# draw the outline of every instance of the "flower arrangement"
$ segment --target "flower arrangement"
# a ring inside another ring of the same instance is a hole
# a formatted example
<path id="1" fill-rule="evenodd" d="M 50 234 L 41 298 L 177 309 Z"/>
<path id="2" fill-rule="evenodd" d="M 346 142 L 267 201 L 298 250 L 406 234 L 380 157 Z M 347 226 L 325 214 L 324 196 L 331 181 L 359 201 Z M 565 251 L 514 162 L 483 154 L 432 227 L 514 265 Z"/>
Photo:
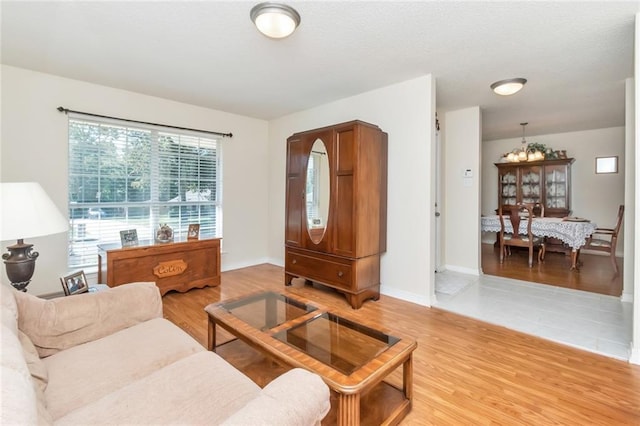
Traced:
<path id="1" fill-rule="evenodd" d="M 545 155 L 547 151 L 547 147 L 543 144 L 539 143 L 532 143 L 534 142 L 527 144 L 527 151 L 530 152 L 539 152 Z"/>

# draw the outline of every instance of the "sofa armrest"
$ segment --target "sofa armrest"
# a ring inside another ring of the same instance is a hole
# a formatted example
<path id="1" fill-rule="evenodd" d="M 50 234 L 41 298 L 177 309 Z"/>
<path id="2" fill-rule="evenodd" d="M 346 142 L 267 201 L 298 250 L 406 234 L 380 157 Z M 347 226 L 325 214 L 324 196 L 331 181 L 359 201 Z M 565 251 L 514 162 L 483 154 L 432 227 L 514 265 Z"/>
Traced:
<path id="1" fill-rule="evenodd" d="M 41 358 L 49 356 L 59 351 L 112 334 L 117 331 L 154 318 L 162 317 L 162 300 L 157 286 L 152 282 L 146 283 L 133 283 L 119 286 L 95 293 L 88 293 L 48 300 L 42 299 L 26 293 L 16 292 L 15 296 L 18 307 L 18 327 L 32 340 Z"/>
<path id="2" fill-rule="evenodd" d="M 320 425 L 321 420 L 326 416 L 330 408 L 330 392 L 328 387 L 319 376 L 300 368 L 294 368 L 275 379 L 264 388 L 259 395 L 226 420 L 222 425 L 268 425 L 291 426 L 305 426 Z"/>

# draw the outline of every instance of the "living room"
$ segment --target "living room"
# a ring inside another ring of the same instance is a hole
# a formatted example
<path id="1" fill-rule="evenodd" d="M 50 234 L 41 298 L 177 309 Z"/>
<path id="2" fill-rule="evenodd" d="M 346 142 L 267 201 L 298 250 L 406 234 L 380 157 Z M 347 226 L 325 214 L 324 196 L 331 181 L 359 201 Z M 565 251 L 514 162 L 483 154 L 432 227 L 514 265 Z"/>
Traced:
<path id="1" fill-rule="evenodd" d="M 427 142 L 434 133 L 435 122 L 419 117 L 434 117 L 436 109 L 435 77 L 428 75 L 269 121 L 257 119 L 107 87 L 3 65 L 3 101 L 2 180 L 9 181 L 30 179 L 41 182 L 63 212 L 67 201 L 67 119 L 55 109 L 61 105 L 90 112 L 148 121 L 232 132 L 234 137 L 224 141 L 224 188 L 223 271 L 264 262 L 282 264 L 282 243 L 284 207 L 284 140 L 294 132 L 357 118 L 375 123 L 391 135 L 389 153 L 389 250 L 383 259 L 382 278 L 384 293 L 425 305 L 431 305 L 434 292 L 432 266 L 422 260 L 433 258 L 433 224 L 417 227 L 408 224 L 423 223 L 423 217 L 432 217 L 432 195 L 427 191 L 413 191 L 412 197 L 406 197 L 404 189 L 415 188 L 415 182 L 422 182 L 421 187 L 430 187 L 435 178 L 423 164 L 435 161 Z M 448 204 L 445 214 L 445 264 L 471 269 L 478 268 L 478 249 L 468 243 L 458 248 L 455 237 L 447 237 L 447 228 L 468 236 L 478 234 L 476 220 L 479 212 L 463 208 L 469 201 L 468 190 L 444 186 Z M 465 159 L 455 154 L 456 128 L 473 131 L 479 124 L 482 115 L 472 109 L 442 117 L 448 148 L 453 154 L 444 158 L 443 169 L 451 176 L 444 182 L 455 182 L 459 168 L 483 169 L 479 159 L 471 157 L 466 133 L 459 143 Z M 36 295 L 57 290 L 57 282 L 44 277 L 66 276 L 66 236 L 58 235 L 35 241 L 43 255 L 39 260 L 31 289 Z M 476 179 L 472 190 L 481 192 Z M 41 167 L 52 163 L 55 167 Z"/>
<path id="2" fill-rule="evenodd" d="M 436 87 L 439 78 L 427 72 L 371 90 L 360 92 L 272 119 L 262 119 L 182 102 L 172 98 L 145 94 L 146 87 L 115 88 L 85 81 L 79 69 L 65 77 L 7 64 L 3 62 L 1 71 L 2 87 L 2 137 L 0 155 L 2 181 L 39 181 L 63 213 L 68 207 L 68 117 L 56 110 L 59 106 L 118 117 L 234 133 L 233 137 L 223 140 L 224 164 L 224 208 L 222 267 L 224 272 L 264 263 L 283 265 L 286 139 L 293 133 L 355 119 L 374 123 L 389 134 L 388 249 L 382 260 L 381 276 L 382 294 L 425 306 L 433 305 L 435 292 L 435 224 L 429 218 L 434 218 L 434 153 L 435 115 L 438 110 Z M 469 269 L 479 269 L 481 193 L 479 179 L 474 179 L 472 187 L 460 189 L 455 181 L 463 169 L 472 168 L 478 178 L 484 166 L 480 157 L 482 134 L 482 107 L 467 105 L 440 115 L 448 149 L 460 147 L 460 155 L 449 155 L 443 161 L 443 170 L 448 176 L 446 209 L 442 212 L 447 225 L 443 230 L 444 264 Z M 64 233 L 30 240 L 41 254 L 29 292 L 37 295 L 60 291 L 59 277 L 67 275 L 68 238 Z M 634 294 L 634 362 L 638 363 L 640 335 L 640 303 Z M 640 195 L 639 188 L 627 185 L 629 201 Z M 639 155 L 636 149 L 635 157 L 627 157 L 627 167 L 636 163 Z M 636 31 L 636 63 L 640 45 Z M 637 246 L 639 242 L 627 241 L 625 245 Z M 640 250 L 636 249 L 634 257 L 639 260 Z M 637 134 L 631 140 L 638 144 Z M 629 259 L 628 264 L 640 264 Z"/>

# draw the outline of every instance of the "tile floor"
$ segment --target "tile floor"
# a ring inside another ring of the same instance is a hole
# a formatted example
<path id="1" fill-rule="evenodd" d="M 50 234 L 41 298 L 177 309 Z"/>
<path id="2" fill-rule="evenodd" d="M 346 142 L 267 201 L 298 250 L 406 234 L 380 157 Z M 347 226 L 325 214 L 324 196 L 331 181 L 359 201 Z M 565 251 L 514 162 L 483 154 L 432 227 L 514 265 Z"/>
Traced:
<path id="1" fill-rule="evenodd" d="M 487 275 L 476 276 L 447 271 L 436 273 L 436 307 L 547 339 L 618 359 L 628 360 L 632 329 L 632 304 L 621 301 L 616 297 Z"/>

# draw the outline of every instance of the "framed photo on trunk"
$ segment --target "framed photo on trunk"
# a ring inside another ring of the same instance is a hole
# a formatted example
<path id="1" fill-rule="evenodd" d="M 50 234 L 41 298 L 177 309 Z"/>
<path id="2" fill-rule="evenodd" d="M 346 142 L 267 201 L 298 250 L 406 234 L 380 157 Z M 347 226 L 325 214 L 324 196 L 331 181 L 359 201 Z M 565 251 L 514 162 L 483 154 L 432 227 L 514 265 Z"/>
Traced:
<path id="1" fill-rule="evenodd" d="M 198 239 L 199 237 L 199 233 L 200 225 L 198 224 L 190 224 L 188 228 L 187 238 L 190 239 Z"/>
<path id="2" fill-rule="evenodd" d="M 137 246 L 138 244 L 138 240 L 137 233 L 136 229 L 132 229 L 130 230 L 126 230 L 120 231 L 121 243 L 122 247 L 128 247 Z"/>

